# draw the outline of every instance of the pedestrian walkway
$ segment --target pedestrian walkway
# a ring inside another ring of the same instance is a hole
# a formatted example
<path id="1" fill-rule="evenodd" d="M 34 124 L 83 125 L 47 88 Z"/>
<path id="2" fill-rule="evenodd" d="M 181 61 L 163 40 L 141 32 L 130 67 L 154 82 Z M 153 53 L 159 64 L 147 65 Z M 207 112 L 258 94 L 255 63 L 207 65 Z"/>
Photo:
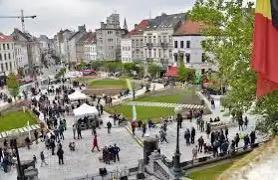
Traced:
<path id="1" fill-rule="evenodd" d="M 126 105 L 129 105 L 134 106 L 132 105 L 138 106 L 155 107 L 163 107 L 174 108 L 178 108 L 195 109 L 204 109 L 205 107 L 201 105 L 187 104 L 181 104 L 171 103 L 155 102 L 143 102 L 134 101 L 130 102 L 127 102 Z"/>

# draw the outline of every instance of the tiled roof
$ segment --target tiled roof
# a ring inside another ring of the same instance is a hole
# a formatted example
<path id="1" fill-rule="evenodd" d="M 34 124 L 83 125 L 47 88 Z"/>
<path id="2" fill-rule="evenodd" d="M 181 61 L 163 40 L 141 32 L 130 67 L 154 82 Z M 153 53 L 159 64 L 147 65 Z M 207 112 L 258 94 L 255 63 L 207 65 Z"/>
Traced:
<path id="1" fill-rule="evenodd" d="M 8 36 L 1 34 L 0 35 L 0 42 L 9 42 L 13 41 L 13 37 L 12 36 Z"/>
<path id="2" fill-rule="evenodd" d="M 201 35 L 202 30 L 204 27 L 204 25 L 203 24 L 199 22 L 195 22 L 189 19 L 185 20 L 187 21 L 182 22 L 182 23 L 174 33 L 174 35 L 178 36 L 181 35 Z"/>
<path id="3" fill-rule="evenodd" d="M 135 28 L 128 33 L 127 36 L 129 37 L 133 35 L 142 34 L 145 29 L 149 26 L 149 20 L 143 20 L 135 27 L 137 28 Z"/>
<path id="4" fill-rule="evenodd" d="M 175 28 L 176 25 L 180 22 L 185 20 L 186 16 L 186 14 L 184 13 L 180 13 L 178 14 L 170 14 L 172 15 L 162 14 L 161 16 L 157 16 L 156 18 L 149 20 L 150 21 L 150 25 L 148 26 L 148 30 L 162 29 L 165 28 Z"/>

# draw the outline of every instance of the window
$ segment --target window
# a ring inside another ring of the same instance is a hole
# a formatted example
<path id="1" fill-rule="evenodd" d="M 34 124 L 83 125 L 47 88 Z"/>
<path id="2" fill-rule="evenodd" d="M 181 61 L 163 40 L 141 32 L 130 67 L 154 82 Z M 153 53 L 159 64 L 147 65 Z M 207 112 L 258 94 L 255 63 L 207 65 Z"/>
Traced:
<path id="1" fill-rule="evenodd" d="M 6 71 L 8 71 L 8 63 L 6 61 L 5 65 L 6 67 Z"/>
<path id="2" fill-rule="evenodd" d="M 177 62 L 178 60 L 178 54 L 174 54 L 174 61 Z"/>
<path id="3" fill-rule="evenodd" d="M 153 55 L 155 59 L 156 57 L 156 49 L 153 49 L 154 54 Z"/>
<path id="4" fill-rule="evenodd" d="M 6 45 L 4 43 L 3 45 L 3 50 L 7 49 L 6 48 Z"/>
<path id="5" fill-rule="evenodd" d="M 184 48 L 184 41 L 180 41 L 180 48 Z"/>
<path id="6" fill-rule="evenodd" d="M 113 39 L 107 39 L 109 40 L 107 41 L 112 43 L 113 41 Z"/>
<path id="7" fill-rule="evenodd" d="M 8 53 L 8 54 L 8 58 L 10 61 L 11 57 L 10 53 Z"/>
<path id="8" fill-rule="evenodd" d="M 12 62 L 10 62 L 10 69 L 12 72 Z"/>
<path id="9" fill-rule="evenodd" d="M 0 61 L 2 61 L 2 54 L 0 52 Z"/>
<path id="10" fill-rule="evenodd" d="M 1 64 L 1 71 L 3 72 L 4 71 L 3 64 Z"/>
<path id="11" fill-rule="evenodd" d="M 175 41 L 174 44 L 174 48 L 178 48 L 178 41 Z"/>
<path id="12" fill-rule="evenodd" d="M 186 63 L 190 63 L 190 54 L 188 52 L 186 55 Z"/>
<path id="13" fill-rule="evenodd" d="M 7 57 L 5 53 L 4 56 L 4 60 L 7 60 Z"/>
<path id="14" fill-rule="evenodd" d="M 7 50 L 11 49 L 10 48 L 8 43 L 7 46 Z"/>
<path id="15" fill-rule="evenodd" d="M 159 53 L 158 56 L 160 59 L 162 54 L 161 53 L 161 49 L 159 49 Z"/>
<path id="16" fill-rule="evenodd" d="M 186 48 L 190 48 L 190 41 L 186 41 Z"/>
<path id="17" fill-rule="evenodd" d="M 113 31 L 109 31 L 106 33 L 110 34 L 113 34 Z"/>
<path id="18" fill-rule="evenodd" d="M 153 36 L 153 43 L 156 43 L 156 36 Z"/>

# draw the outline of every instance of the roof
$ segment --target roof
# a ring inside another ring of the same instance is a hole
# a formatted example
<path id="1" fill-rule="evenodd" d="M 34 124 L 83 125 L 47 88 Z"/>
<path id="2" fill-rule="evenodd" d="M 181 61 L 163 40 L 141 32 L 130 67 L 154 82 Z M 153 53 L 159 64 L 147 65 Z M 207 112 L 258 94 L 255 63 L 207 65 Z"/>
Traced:
<path id="1" fill-rule="evenodd" d="M 28 33 L 25 33 L 16 28 L 15 28 L 13 33 L 11 34 L 14 36 L 17 34 L 21 35 L 22 37 L 28 41 L 32 41 L 33 39 L 32 35 Z"/>
<path id="2" fill-rule="evenodd" d="M 150 24 L 148 27 L 148 30 L 162 29 L 167 28 L 175 28 L 176 25 L 180 22 L 185 20 L 186 16 L 186 14 L 184 13 L 174 14 L 168 15 L 164 13 L 160 16 L 155 17 L 157 18 L 151 19 L 149 20 Z"/>
<path id="3" fill-rule="evenodd" d="M 178 77 L 178 68 L 174 66 L 168 66 L 166 74 L 167 77 Z"/>
<path id="4" fill-rule="evenodd" d="M 188 20 L 182 22 L 181 24 L 174 33 L 174 36 L 191 35 L 200 35 L 202 34 L 202 30 L 204 27 L 202 23 L 193 21 L 189 19 L 186 19 Z"/>
<path id="5" fill-rule="evenodd" d="M 78 40 L 77 44 L 78 43 L 82 43 L 89 44 L 97 42 L 96 41 L 96 33 L 94 32 L 89 32 L 85 34 Z"/>
<path id="6" fill-rule="evenodd" d="M 0 42 L 9 42 L 13 41 L 13 37 L 12 36 L 8 36 L 1 34 L 0 35 Z"/>
<path id="7" fill-rule="evenodd" d="M 145 29 L 147 29 L 147 27 L 148 27 L 150 23 L 149 24 L 149 20 L 142 20 L 134 29 L 130 31 L 127 35 L 129 37 L 133 35 L 135 35 L 142 34 Z"/>

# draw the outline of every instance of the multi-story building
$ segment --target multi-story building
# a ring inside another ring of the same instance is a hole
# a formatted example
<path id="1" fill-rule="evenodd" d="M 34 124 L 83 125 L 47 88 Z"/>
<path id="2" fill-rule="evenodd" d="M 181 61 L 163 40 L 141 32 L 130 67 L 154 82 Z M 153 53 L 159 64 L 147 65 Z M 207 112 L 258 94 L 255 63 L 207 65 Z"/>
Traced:
<path id="1" fill-rule="evenodd" d="M 65 30 L 60 30 L 54 37 L 54 48 L 56 52 L 58 57 L 65 63 L 69 63 L 70 61 L 70 54 L 69 43 L 69 39 L 73 34 L 73 32 L 67 29 Z"/>
<path id="2" fill-rule="evenodd" d="M 175 30 L 185 19 L 185 15 L 184 13 L 168 15 L 164 13 L 160 16 L 155 17 L 157 18 L 151 19 L 149 21 L 149 25 L 146 30 L 145 28 L 143 35 L 144 39 L 143 41 L 144 55 L 145 60 L 149 62 L 153 62 L 161 65 L 166 68 L 171 60 L 172 58 L 173 48 L 173 44 L 172 35 L 174 34 Z"/>
<path id="3" fill-rule="evenodd" d="M 83 57 L 82 55 L 84 54 L 83 46 L 81 47 L 77 44 L 82 37 L 86 34 L 86 29 L 85 25 L 78 27 L 78 31 L 73 34 L 69 39 L 69 56 L 70 54 L 69 61 L 70 59 L 70 64 L 76 64 L 81 62 Z"/>
<path id="4" fill-rule="evenodd" d="M 13 37 L 15 45 L 17 61 L 18 63 L 18 67 L 22 69 L 25 74 L 34 72 L 36 66 L 40 66 L 41 64 L 41 55 L 40 44 L 38 40 L 34 37 L 28 33 L 24 33 L 18 29 L 14 29 L 14 31 L 11 36 Z"/>
<path id="5" fill-rule="evenodd" d="M 84 42 L 84 61 L 88 63 L 92 61 L 96 61 L 97 59 L 97 48 L 96 37 L 96 33 L 90 32 L 87 35 L 87 36 Z"/>
<path id="6" fill-rule="evenodd" d="M 121 38 L 127 33 L 127 29 L 121 29 L 120 24 L 120 19 L 119 14 L 113 14 L 106 18 L 106 23 L 102 22 L 101 23 L 101 28 L 96 30 L 97 46 L 97 59 L 102 60 L 120 60 L 121 58 Z M 126 24 L 123 26 L 127 27 Z"/>
<path id="7" fill-rule="evenodd" d="M 216 70 L 216 65 L 211 63 L 207 61 L 207 57 L 202 48 L 202 42 L 207 38 L 201 34 L 202 28 L 202 24 L 197 22 L 194 22 L 189 19 L 188 19 L 182 23 L 176 30 L 173 35 L 173 41 L 174 47 L 173 52 L 173 56 L 171 64 L 174 65 L 180 63 L 180 61 L 184 62 L 185 66 L 189 68 L 194 69 L 202 73 L 210 69 L 212 70 Z"/>
<path id="8" fill-rule="evenodd" d="M 0 70 L 2 75 L 10 75 L 8 74 L 13 73 L 17 74 L 17 66 L 15 52 L 15 44 L 14 40 L 12 36 L 8 36 L 1 34 L 0 35 Z"/>
<path id="9" fill-rule="evenodd" d="M 144 52 L 143 33 L 145 29 L 149 26 L 149 20 L 144 20 L 139 23 L 140 24 L 135 24 L 134 29 L 129 32 L 121 41 L 121 56 L 122 62 L 139 62 L 144 60 Z"/>

